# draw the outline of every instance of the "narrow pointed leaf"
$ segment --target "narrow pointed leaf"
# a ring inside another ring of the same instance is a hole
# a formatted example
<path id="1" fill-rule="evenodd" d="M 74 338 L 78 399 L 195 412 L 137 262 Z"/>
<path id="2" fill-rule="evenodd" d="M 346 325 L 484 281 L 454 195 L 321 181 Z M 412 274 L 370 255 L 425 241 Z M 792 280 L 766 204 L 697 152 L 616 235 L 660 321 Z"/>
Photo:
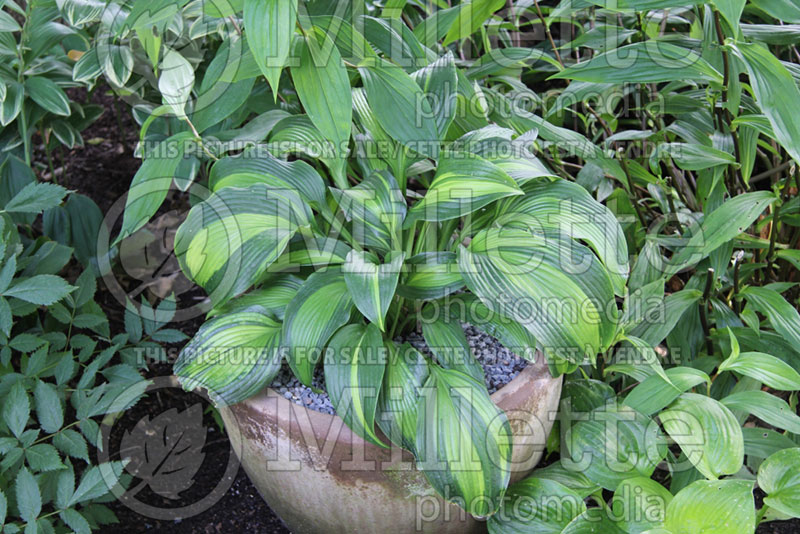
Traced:
<path id="1" fill-rule="evenodd" d="M 503 509 L 489 518 L 488 527 L 490 534 L 525 534 L 533 532 L 540 534 L 560 534 L 567 525 L 576 517 L 585 512 L 586 506 L 581 495 L 557 481 L 542 478 L 530 477 L 510 486 L 503 501 Z"/>
<path id="2" fill-rule="evenodd" d="M 422 314 L 434 316 L 436 320 L 422 320 L 422 327 L 423 336 L 428 347 L 440 365 L 445 368 L 458 370 L 473 377 L 480 382 L 484 382 L 484 374 L 483 369 L 474 356 L 458 317 L 444 313 Z"/>
<path id="3" fill-rule="evenodd" d="M 439 157 L 439 135 L 430 102 L 425 98 L 420 87 L 401 67 L 380 59 L 371 66 L 359 67 L 369 104 L 383 129 L 393 138 L 415 152 L 435 159 Z"/>
<path id="4" fill-rule="evenodd" d="M 407 343 L 397 348 L 391 340 L 386 342 L 389 356 L 380 393 L 377 409 L 377 423 L 384 434 L 394 443 L 414 452 L 416 445 L 417 411 L 420 388 L 424 385 L 429 373 L 428 364 L 424 356 Z"/>
<path id="5" fill-rule="evenodd" d="M 297 13 L 297 0 L 245 0 L 244 5 L 243 17 L 244 27 L 247 32 L 247 41 L 256 63 L 272 89 L 274 98 L 277 99 L 278 87 L 281 71 L 285 65 L 289 54 L 295 29 Z"/>

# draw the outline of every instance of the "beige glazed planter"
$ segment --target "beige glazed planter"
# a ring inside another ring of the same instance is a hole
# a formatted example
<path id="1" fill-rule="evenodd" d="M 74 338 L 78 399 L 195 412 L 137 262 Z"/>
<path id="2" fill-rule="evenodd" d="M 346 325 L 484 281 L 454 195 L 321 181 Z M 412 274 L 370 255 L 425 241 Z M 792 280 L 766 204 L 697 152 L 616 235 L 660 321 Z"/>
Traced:
<path id="1" fill-rule="evenodd" d="M 268 389 L 244 402 L 222 409 L 221 413 L 232 442 L 250 479 L 270 506 L 295 534 L 317 534 L 361 533 L 396 534 L 419 532 L 442 533 L 474 533 L 486 531 L 486 523 L 472 517 L 457 506 L 444 502 L 432 489 L 421 472 L 414 469 L 412 455 L 398 448 L 383 449 L 366 442 L 350 431 L 340 418 L 307 409 L 284 398 L 274 390 Z M 561 389 L 561 378 L 552 378 L 542 356 L 536 363 L 528 365 L 516 378 L 492 395 L 492 399 L 508 416 L 513 433 L 512 482 L 527 476 L 540 459 L 557 410 Z"/>

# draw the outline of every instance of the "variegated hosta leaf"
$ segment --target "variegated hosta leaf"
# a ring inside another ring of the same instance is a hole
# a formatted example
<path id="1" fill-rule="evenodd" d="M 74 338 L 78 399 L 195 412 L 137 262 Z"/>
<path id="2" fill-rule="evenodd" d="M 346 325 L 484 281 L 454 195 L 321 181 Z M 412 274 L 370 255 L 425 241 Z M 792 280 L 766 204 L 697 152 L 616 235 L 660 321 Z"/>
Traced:
<path id="1" fill-rule="evenodd" d="M 456 68 L 453 55 L 450 51 L 435 61 L 411 74 L 412 77 L 422 89 L 424 95 L 433 97 L 430 103 L 440 140 L 444 138 L 455 113 L 457 82 Z"/>
<path id="2" fill-rule="evenodd" d="M 505 347 L 516 355 L 531 362 L 535 362 L 537 343 L 533 335 L 524 327 L 516 321 L 491 310 L 476 296 L 468 293 L 464 293 L 450 298 L 450 318 L 457 316 L 463 309 L 463 317 L 458 318 L 488 335 L 495 337 Z"/>
<path id="3" fill-rule="evenodd" d="M 546 168 L 536 156 L 527 149 L 526 144 L 532 141 L 532 136 L 524 135 L 511 139 L 515 131 L 495 125 L 490 125 L 467 133 L 454 142 L 454 149 L 462 150 L 480 156 L 494 164 L 504 171 L 518 183 L 522 184 L 532 179 L 547 176 L 556 177 L 554 173 Z"/>
<path id="4" fill-rule="evenodd" d="M 288 349 L 287 359 L 295 375 L 304 385 L 311 386 L 314 368 L 322 356 L 322 352 L 331 336 L 342 326 L 348 322 L 353 306 L 353 302 L 343 276 L 339 269 L 324 270 L 311 274 L 286 308 L 284 320 L 284 340 Z"/>
<path id="5" fill-rule="evenodd" d="M 406 342 L 398 349 L 391 340 L 386 340 L 386 346 L 389 356 L 380 393 L 377 411 L 377 423 L 385 435 L 394 443 L 414 452 L 416 445 L 417 411 L 419 392 L 429 374 L 428 364 L 424 356 Z"/>
<path id="6" fill-rule="evenodd" d="M 519 223 L 536 232 L 540 232 L 545 229 L 554 229 L 566 235 L 586 241 L 604 263 L 612 279 L 617 294 L 623 294 L 629 269 L 627 244 L 621 227 L 615 216 L 609 209 L 598 202 L 580 185 L 565 180 L 528 182 L 522 187 L 526 195 L 502 201 L 498 209 L 497 222 L 505 225 Z"/>
<path id="7" fill-rule="evenodd" d="M 311 204 L 317 209 L 323 209 L 327 206 L 325 202 L 325 185 L 321 177 L 313 167 L 302 161 L 285 162 L 274 157 L 261 150 L 260 152 L 246 151 L 241 156 L 230 156 L 222 158 L 213 165 L 209 174 L 209 189 L 214 192 L 226 187 L 248 187 L 253 184 L 262 183 L 277 189 L 290 189 L 298 193 L 303 200 Z"/>
<path id="8" fill-rule="evenodd" d="M 542 478 L 529 477 L 510 486 L 503 503 L 503 511 L 490 517 L 488 527 L 490 534 L 560 534 L 570 521 L 585 511 L 586 507 L 582 496 L 573 490 L 556 481 Z"/>
<path id="9" fill-rule="evenodd" d="M 223 305 L 212 309 L 207 316 L 211 317 L 221 315 L 257 306 L 265 310 L 269 314 L 283 320 L 285 308 L 305 281 L 293 275 L 282 274 L 270 277 L 262 287 L 235 299 L 230 300 Z"/>
<path id="10" fill-rule="evenodd" d="M 268 269 L 264 279 L 276 272 L 297 272 L 299 268 L 312 266 L 319 267 L 342 264 L 352 249 L 345 243 L 334 238 L 303 235 L 294 238 L 284 252 Z"/>
<path id="11" fill-rule="evenodd" d="M 307 115 L 291 115 L 276 123 L 270 136 L 268 145 L 270 152 L 278 156 L 283 156 L 287 154 L 300 153 L 321 161 L 332 173 L 339 172 L 342 160 L 338 157 L 338 153 L 334 143 L 324 137 Z"/>
<path id="12" fill-rule="evenodd" d="M 456 254 L 451 252 L 427 252 L 415 255 L 406 261 L 406 269 L 408 273 L 405 278 L 397 287 L 397 294 L 405 298 L 423 300 L 438 299 L 459 290 L 465 286 L 456 261 Z"/>
<path id="13" fill-rule="evenodd" d="M 376 257 L 365 252 L 352 250 L 348 255 L 342 267 L 345 282 L 358 309 L 371 322 L 377 325 L 381 331 L 385 331 L 385 316 L 394 295 L 405 254 L 397 251 L 386 258 L 386 263 L 379 263 Z"/>
<path id="14" fill-rule="evenodd" d="M 510 478 L 511 430 L 505 413 L 492 402 L 484 385 L 461 371 L 443 369 L 435 365 L 430 365 L 430 374 L 420 393 L 415 446 L 418 466 L 435 489 L 449 500 L 457 503 L 471 514 L 480 517 L 490 515 L 498 509 Z"/>
<path id="15" fill-rule="evenodd" d="M 433 306 L 427 305 L 429 312 L 423 311 L 422 330 L 425 341 L 429 349 L 433 353 L 440 365 L 447 369 L 455 369 L 463 372 L 471 376 L 480 382 L 484 381 L 484 374 L 481 366 L 474 357 L 458 316 L 450 316 L 447 310 L 436 310 Z M 429 316 L 433 319 L 425 319 Z"/>
<path id="16" fill-rule="evenodd" d="M 287 189 L 273 189 L 263 184 L 256 184 L 246 188 L 224 188 L 191 209 L 185 221 L 180 227 L 175 238 L 175 252 L 184 273 L 192 280 L 206 289 L 215 305 L 223 303 L 229 298 L 245 291 L 285 249 L 291 238 L 299 228 L 309 226 L 312 215 L 308 207 L 297 194 Z"/>
<path id="17" fill-rule="evenodd" d="M 215 402 L 228 405 L 243 401 L 257 392 L 272 380 L 280 369 L 282 359 L 281 342 L 282 325 L 258 306 L 213 318 L 202 326 L 194 337 L 184 348 L 174 366 L 174 372 L 186 390 L 204 387 Z"/>
<path id="18" fill-rule="evenodd" d="M 541 345 L 546 355 L 574 362 L 582 361 L 584 354 L 593 357 L 613 342 L 617 321 L 617 313 L 611 281 L 606 271 L 589 250 L 572 241 L 554 235 L 538 236 L 522 230 L 489 228 L 476 234 L 468 247 L 461 247 L 459 251 L 459 265 L 467 286 L 490 310 L 515 320 L 525 327 Z"/>
<path id="19" fill-rule="evenodd" d="M 358 185 L 349 189 L 330 189 L 347 217 L 353 223 L 353 237 L 359 242 L 382 251 L 399 250 L 399 231 L 406 214 L 406 205 L 403 193 L 399 188 L 393 176 L 387 171 L 378 171 L 368 176 Z"/>
<path id="20" fill-rule="evenodd" d="M 415 220 L 439 221 L 456 218 L 473 212 L 494 201 L 512 195 L 521 195 L 522 191 L 510 176 L 495 165 L 480 157 L 466 152 L 448 152 L 442 154 L 436 174 L 424 198 L 413 206 L 406 221 L 406 227 Z"/>
<path id="21" fill-rule="evenodd" d="M 376 408 L 386 366 L 386 351 L 380 331 L 372 324 L 351 324 L 340 329 L 329 342 L 324 365 L 326 390 L 337 413 L 354 432 L 366 440 L 380 446 L 386 446 L 376 434 L 374 428 Z"/>

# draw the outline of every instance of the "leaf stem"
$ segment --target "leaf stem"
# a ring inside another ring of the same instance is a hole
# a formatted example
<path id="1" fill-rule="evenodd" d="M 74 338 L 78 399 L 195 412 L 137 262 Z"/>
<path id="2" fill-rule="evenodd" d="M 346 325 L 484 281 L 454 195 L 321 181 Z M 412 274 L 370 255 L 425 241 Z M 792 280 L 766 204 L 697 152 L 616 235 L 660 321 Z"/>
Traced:
<path id="1" fill-rule="evenodd" d="M 707 315 L 707 311 L 709 300 L 714 278 L 714 268 L 709 268 L 707 272 L 707 276 L 704 290 L 699 312 L 705 339 L 706 351 L 709 356 L 713 354 L 713 343 L 710 334 L 710 329 Z"/>

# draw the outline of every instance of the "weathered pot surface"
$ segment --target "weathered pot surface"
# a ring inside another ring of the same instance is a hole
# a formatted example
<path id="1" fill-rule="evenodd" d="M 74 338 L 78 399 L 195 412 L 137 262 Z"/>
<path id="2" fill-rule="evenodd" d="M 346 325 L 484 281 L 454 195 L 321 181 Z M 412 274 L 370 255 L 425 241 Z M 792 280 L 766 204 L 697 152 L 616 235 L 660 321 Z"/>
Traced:
<path id="1" fill-rule="evenodd" d="M 434 492 L 421 472 L 414 469 L 412 455 L 398 447 L 384 449 L 366 442 L 350 430 L 339 417 L 310 410 L 288 400 L 270 388 L 244 402 L 220 410 L 233 445 L 249 477 L 268 504 L 295 534 L 312 534 L 365 533 L 396 534 L 417 532 L 454 533 L 486 532 L 485 523 L 471 516 L 455 505 L 446 502 Z M 527 476 L 540 459 L 557 410 L 561 389 L 561 378 L 552 378 L 543 357 L 539 357 L 508 384 L 492 395 L 492 400 L 507 413 L 513 433 L 512 482 Z"/>

